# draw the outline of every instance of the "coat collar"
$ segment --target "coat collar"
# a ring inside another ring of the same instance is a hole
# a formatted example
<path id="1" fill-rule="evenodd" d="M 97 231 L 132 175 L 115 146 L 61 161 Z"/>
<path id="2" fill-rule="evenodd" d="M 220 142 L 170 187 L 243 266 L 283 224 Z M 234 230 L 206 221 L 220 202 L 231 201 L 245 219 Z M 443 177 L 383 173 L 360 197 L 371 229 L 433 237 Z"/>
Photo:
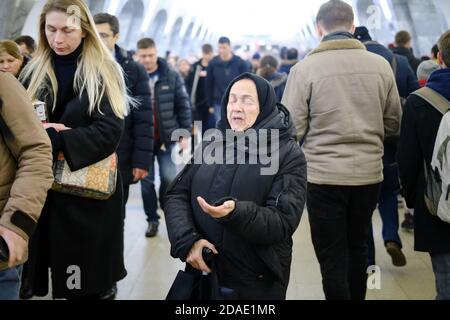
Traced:
<path id="1" fill-rule="evenodd" d="M 358 40 L 354 39 L 344 39 L 340 40 L 333 40 L 322 42 L 317 48 L 312 51 L 309 55 L 311 55 L 327 51 L 336 50 L 352 50 L 356 49 L 361 50 L 366 50 L 365 46 Z"/>

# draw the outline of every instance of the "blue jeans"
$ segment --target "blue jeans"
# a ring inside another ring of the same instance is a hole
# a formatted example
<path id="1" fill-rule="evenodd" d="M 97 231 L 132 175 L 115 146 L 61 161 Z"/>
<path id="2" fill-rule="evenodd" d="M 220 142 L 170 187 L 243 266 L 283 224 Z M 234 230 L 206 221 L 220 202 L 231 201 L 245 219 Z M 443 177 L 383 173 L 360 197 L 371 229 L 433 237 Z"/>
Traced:
<path id="1" fill-rule="evenodd" d="M 164 208 L 164 196 L 169 185 L 175 178 L 177 174 L 177 168 L 171 158 L 171 153 L 176 144 L 172 144 L 169 146 L 165 146 L 166 150 L 161 150 L 162 144 L 155 140 L 155 146 L 154 155 L 158 162 L 159 168 L 159 172 L 161 179 L 161 183 L 159 191 L 160 204 L 162 209 Z M 160 217 L 157 213 L 158 204 L 158 200 L 155 188 L 155 168 L 153 164 L 147 177 L 141 181 L 141 189 L 144 209 L 148 222 L 159 222 Z"/>
<path id="2" fill-rule="evenodd" d="M 21 283 L 22 269 L 22 265 L 14 268 L 8 269 L 4 271 L 0 271 L 0 300 L 19 300 L 19 294 Z"/>
<path id="3" fill-rule="evenodd" d="M 398 233 L 399 227 L 398 202 L 397 198 L 400 190 L 398 167 L 396 166 L 391 167 L 387 167 L 383 170 L 384 176 L 384 180 L 382 184 L 378 205 L 378 209 L 382 220 L 382 235 L 385 243 L 390 242 L 395 242 L 402 248 L 402 243 Z M 372 224 L 369 229 L 368 254 L 368 261 L 369 265 L 375 265 L 375 249 Z"/>
<path id="4" fill-rule="evenodd" d="M 448 254 L 431 255 L 431 259 L 436 281 L 436 285 L 437 295 L 436 300 L 450 300 L 450 253 L 446 253 Z"/>

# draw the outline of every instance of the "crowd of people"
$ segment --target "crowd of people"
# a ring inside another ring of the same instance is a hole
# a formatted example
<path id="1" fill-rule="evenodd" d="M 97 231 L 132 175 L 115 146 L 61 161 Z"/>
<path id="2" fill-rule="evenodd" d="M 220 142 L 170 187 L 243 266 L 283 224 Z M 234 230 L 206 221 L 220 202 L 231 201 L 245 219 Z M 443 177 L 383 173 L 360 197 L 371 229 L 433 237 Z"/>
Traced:
<path id="1" fill-rule="evenodd" d="M 382 220 L 385 248 L 397 268 L 407 265 L 399 232 L 400 226 L 415 233 L 415 250 L 430 253 L 438 299 L 450 299 L 450 223 L 444 215 L 448 196 L 447 148 L 450 132 L 445 132 L 450 100 L 450 31 L 444 33 L 427 57 L 414 57 L 411 33 L 398 31 L 393 45 L 386 46 L 374 40 L 365 26 L 355 27 L 353 8 L 344 1 L 330 0 L 321 6 L 316 18 L 320 44 L 301 59 L 297 48 L 283 48 L 280 53 L 256 52 L 247 60 L 234 53 L 230 38 L 220 37 L 216 56 L 212 44 L 203 44 L 199 60 L 191 65 L 189 59 L 160 58 L 157 42 L 150 38 L 139 39 L 135 48 L 120 48 L 120 24 L 118 18 L 105 12 L 93 16 L 84 0 L 47 0 L 40 16 L 38 42 L 27 36 L 0 42 L 0 300 L 46 296 L 50 291 L 54 299 L 115 299 L 118 282 L 127 276 L 124 259 L 124 224 L 130 185 L 141 183 L 143 208 L 148 224 L 145 237 L 157 237 L 161 218 L 157 212 L 164 212 L 173 257 L 186 263 L 186 271 L 193 274 L 215 273 L 224 299 L 285 299 L 290 277 L 294 233 L 298 228 L 305 206 L 308 212 L 313 246 L 320 265 L 326 299 L 364 300 L 367 292 L 367 267 L 376 264 L 371 220 L 377 208 Z M 75 194 L 56 188 L 56 169 L 91 173 L 114 154 L 118 160 L 114 178 L 98 174 L 82 181 L 93 189 L 107 178 L 114 192 L 100 200 L 88 192 Z M 174 150 L 189 150 L 190 137 L 210 132 L 217 135 L 192 151 L 193 156 L 214 149 L 215 155 L 225 155 L 226 162 L 189 163 L 180 171 L 173 158 Z M 261 174 L 265 166 L 259 146 L 265 143 L 279 165 L 275 173 Z M 82 270 L 79 284 L 67 285 L 73 265 Z M 67 10 L 74 5 L 80 8 L 76 26 Z M 206 247 L 215 257 L 213 266 L 206 264 L 203 253 Z M 36 117 L 36 105 L 45 105 L 44 119 Z M 406 206 L 405 220 L 400 225 L 399 206 Z M 190 136 L 176 136 L 181 128 Z M 161 182 L 157 191 L 155 181 L 158 175 Z M 256 155 L 256 164 L 246 161 Z M 256 132 L 256 143 L 248 132 Z"/>

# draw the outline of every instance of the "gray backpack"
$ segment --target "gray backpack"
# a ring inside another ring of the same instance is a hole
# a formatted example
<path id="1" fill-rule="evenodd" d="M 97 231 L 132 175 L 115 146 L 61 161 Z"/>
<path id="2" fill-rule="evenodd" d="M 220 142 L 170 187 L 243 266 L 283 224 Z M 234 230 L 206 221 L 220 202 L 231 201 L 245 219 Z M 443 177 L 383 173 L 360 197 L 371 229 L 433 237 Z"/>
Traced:
<path id="1" fill-rule="evenodd" d="M 437 110 L 444 115 L 441 121 L 437 135 L 433 153 L 432 161 L 429 167 L 425 162 L 425 177 L 426 185 L 424 197 L 426 205 L 431 214 L 437 216 L 444 221 L 450 223 L 450 149 L 449 145 L 450 141 L 450 113 L 447 112 L 450 110 L 450 102 L 440 94 L 428 87 L 425 87 L 413 93 L 415 95 L 420 97 L 429 103 Z"/>

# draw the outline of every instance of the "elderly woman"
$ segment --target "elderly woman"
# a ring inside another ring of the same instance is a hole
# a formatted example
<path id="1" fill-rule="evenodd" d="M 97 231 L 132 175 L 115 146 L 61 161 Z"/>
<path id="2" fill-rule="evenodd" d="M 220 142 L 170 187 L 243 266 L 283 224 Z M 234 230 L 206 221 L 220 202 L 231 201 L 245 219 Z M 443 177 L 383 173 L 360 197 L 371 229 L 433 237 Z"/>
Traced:
<path id="1" fill-rule="evenodd" d="M 260 163 L 254 164 L 228 164 L 195 164 L 186 166 L 168 190 L 165 211 L 172 256 L 188 263 L 188 267 L 209 273 L 213 271 L 217 274 L 220 287 L 230 289 L 238 299 L 274 299 L 278 300 L 285 299 L 289 281 L 292 252 L 292 237 L 298 226 L 305 205 L 306 183 L 306 161 L 295 137 L 295 132 L 291 118 L 286 108 L 278 103 L 274 90 L 268 82 L 260 77 L 246 72 L 237 78 L 230 84 L 222 103 L 222 119 L 217 128 L 223 133 L 231 130 L 244 136 L 249 129 L 254 129 L 258 134 L 259 142 L 268 141 L 267 149 L 278 157 L 279 167 L 274 174 L 264 175 L 261 170 L 264 166 Z M 203 248 L 209 248 L 215 255 L 215 269 L 211 270 L 202 257 Z M 275 133 L 279 136 L 279 144 L 263 136 Z M 225 141 L 224 146 L 235 145 L 234 138 L 233 141 Z M 251 148 L 246 148 L 246 159 L 250 158 Z"/>

